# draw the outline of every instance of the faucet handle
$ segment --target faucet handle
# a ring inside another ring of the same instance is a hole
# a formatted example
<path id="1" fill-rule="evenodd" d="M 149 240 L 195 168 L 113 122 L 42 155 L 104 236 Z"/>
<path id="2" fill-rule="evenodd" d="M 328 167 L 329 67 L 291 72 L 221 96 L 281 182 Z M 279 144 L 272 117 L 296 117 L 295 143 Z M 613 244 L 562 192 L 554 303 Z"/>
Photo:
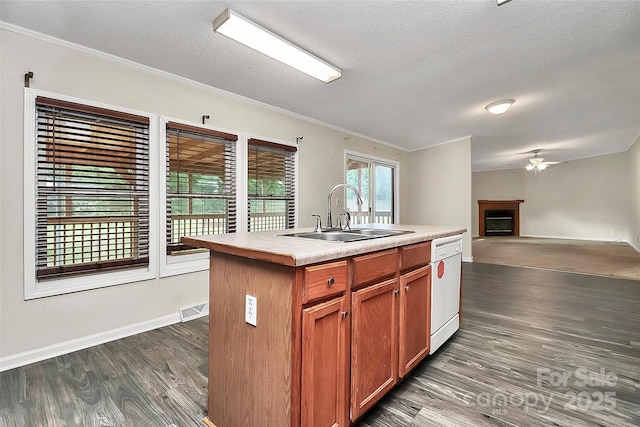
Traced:
<path id="1" fill-rule="evenodd" d="M 345 209 L 344 212 L 344 216 L 345 214 L 346 221 L 344 229 L 347 230 L 351 230 L 350 227 L 351 215 L 348 209 Z"/>
<path id="2" fill-rule="evenodd" d="M 314 231 L 318 233 L 322 231 L 321 218 L 321 216 L 316 214 L 313 214 L 312 217 L 316 217 L 316 223 Z"/>

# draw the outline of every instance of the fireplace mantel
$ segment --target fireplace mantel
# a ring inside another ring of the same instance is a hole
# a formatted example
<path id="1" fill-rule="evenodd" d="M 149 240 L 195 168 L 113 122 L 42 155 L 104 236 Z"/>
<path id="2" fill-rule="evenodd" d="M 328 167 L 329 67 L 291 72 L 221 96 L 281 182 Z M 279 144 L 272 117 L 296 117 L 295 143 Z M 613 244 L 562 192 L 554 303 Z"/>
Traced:
<path id="1" fill-rule="evenodd" d="M 497 210 L 513 211 L 514 214 L 513 219 L 513 236 L 519 236 L 519 205 L 525 201 L 523 200 L 478 200 L 479 208 L 479 237 L 485 237 L 485 219 L 486 211 Z"/>

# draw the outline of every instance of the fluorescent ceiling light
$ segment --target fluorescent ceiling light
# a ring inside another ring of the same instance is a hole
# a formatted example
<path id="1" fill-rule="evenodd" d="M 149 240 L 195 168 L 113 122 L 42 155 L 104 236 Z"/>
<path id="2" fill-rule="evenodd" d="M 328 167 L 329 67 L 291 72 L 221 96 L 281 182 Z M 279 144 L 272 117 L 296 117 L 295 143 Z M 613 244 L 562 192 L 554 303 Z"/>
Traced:
<path id="1" fill-rule="evenodd" d="M 331 65 L 267 30 L 236 13 L 226 8 L 213 22 L 214 31 L 222 34 L 247 46 L 271 57 L 322 81 L 328 83 L 341 77 L 341 70 Z"/>
<path id="2" fill-rule="evenodd" d="M 485 107 L 488 111 L 492 113 L 497 115 L 506 112 L 515 101 L 512 99 L 504 99 L 489 104 Z"/>

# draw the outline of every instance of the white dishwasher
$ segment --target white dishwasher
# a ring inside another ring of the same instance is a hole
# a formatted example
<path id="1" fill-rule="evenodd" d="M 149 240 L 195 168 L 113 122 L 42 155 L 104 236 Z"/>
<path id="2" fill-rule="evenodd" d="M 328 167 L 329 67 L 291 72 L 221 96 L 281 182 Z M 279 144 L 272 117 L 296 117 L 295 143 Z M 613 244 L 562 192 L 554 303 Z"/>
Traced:
<path id="1" fill-rule="evenodd" d="M 457 235 L 432 240 L 431 246 L 432 285 L 431 306 L 431 331 L 430 354 L 432 354 L 459 329 L 460 319 L 459 314 L 460 302 L 461 269 L 462 247 L 462 235 Z"/>

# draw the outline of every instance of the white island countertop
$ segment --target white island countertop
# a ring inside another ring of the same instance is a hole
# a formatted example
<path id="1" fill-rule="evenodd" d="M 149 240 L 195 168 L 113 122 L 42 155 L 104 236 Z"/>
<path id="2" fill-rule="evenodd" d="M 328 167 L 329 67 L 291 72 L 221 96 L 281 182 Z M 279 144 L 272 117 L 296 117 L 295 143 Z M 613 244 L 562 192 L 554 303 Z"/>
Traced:
<path id="1" fill-rule="evenodd" d="M 466 228 L 451 226 L 437 226 L 394 224 L 365 224 L 351 227 L 354 231 L 358 228 L 368 228 L 413 231 L 410 233 L 350 242 L 336 242 L 286 236 L 282 234 L 288 234 L 313 231 L 313 228 L 305 228 L 260 232 L 219 234 L 188 237 L 182 237 L 183 243 L 217 252 L 266 261 L 289 266 L 302 266 L 387 249 L 433 240 L 437 238 L 451 236 L 465 232 Z"/>

